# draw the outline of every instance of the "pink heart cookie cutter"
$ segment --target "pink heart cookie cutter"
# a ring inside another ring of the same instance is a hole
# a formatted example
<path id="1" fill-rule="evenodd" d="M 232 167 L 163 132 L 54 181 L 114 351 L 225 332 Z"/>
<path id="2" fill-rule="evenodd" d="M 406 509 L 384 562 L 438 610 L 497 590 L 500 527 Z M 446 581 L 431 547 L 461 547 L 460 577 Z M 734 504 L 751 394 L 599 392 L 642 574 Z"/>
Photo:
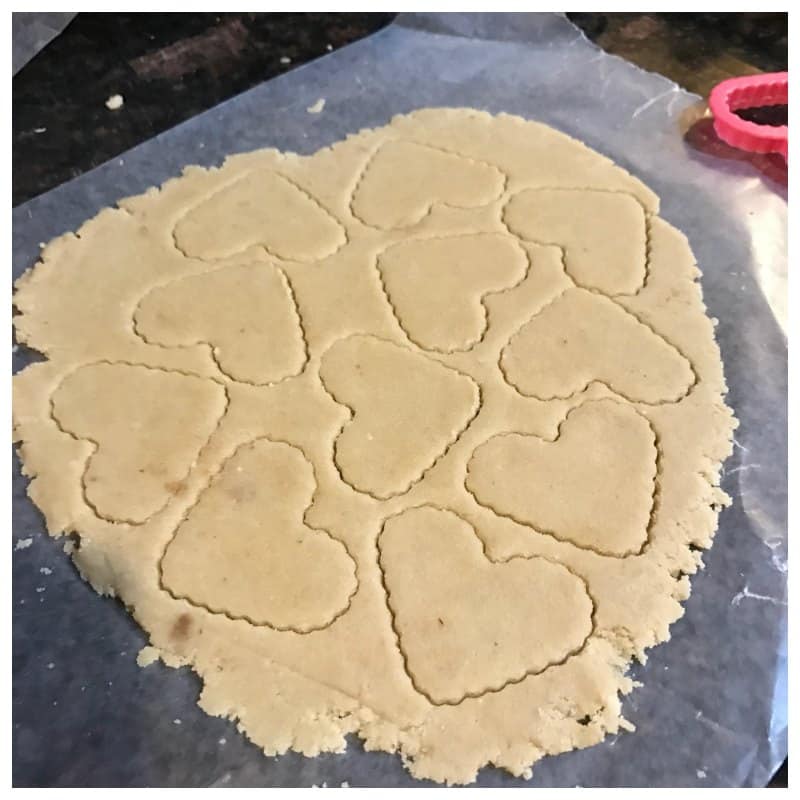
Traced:
<path id="1" fill-rule="evenodd" d="M 709 97 L 709 106 L 714 117 L 714 127 L 718 137 L 733 147 L 757 153 L 778 153 L 788 160 L 788 125 L 772 126 L 758 124 L 741 118 L 734 112 L 746 108 L 788 104 L 788 71 L 728 79 L 715 86 Z"/>

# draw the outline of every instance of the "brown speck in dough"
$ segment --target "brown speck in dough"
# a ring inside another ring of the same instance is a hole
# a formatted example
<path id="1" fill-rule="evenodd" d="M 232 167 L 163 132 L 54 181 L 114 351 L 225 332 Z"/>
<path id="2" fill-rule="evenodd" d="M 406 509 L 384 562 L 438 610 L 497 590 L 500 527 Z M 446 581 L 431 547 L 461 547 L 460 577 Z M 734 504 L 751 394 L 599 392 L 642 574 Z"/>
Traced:
<path id="1" fill-rule="evenodd" d="M 171 637 L 176 640 L 185 640 L 189 635 L 192 625 L 192 617 L 187 613 L 183 613 L 176 618 L 171 630 Z"/>
<path id="2" fill-rule="evenodd" d="M 74 531 L 82 547 L 69 547 L 85 579 L 132 608 L 150 643 L 136 661 L 192 666 L 205 682 L 198 702 L 207 713 L 231 719 L 264 752 L 339 753 L 355 733 L 369 750 L 399 751 L 413 776 L 443 783 L 469 783 L 487 763 L 524 778 L 545 754 L 598 744 L 608 732 L 633 729 L 620 714 L 620 697 L 636 689 L 625 671 L 632 658 L 668 638 L 702 550 L 710 546 L 725 497 L 718 480 L 736 422 L 725 402 L 726 384 L 688 239 L 659 216 L 659 199 L 642 182 L 574 139 L 540 123 L 468 109 L 422 109 L 303 157 L 270 149 L 232 156 L 219 168 L 190 167 L 155 191 L 128 198 L 45 247 L 46 259 L 16 282 L 16 338 L 47 357 L 14 376 L 14 437 L 49 532 Z"/>

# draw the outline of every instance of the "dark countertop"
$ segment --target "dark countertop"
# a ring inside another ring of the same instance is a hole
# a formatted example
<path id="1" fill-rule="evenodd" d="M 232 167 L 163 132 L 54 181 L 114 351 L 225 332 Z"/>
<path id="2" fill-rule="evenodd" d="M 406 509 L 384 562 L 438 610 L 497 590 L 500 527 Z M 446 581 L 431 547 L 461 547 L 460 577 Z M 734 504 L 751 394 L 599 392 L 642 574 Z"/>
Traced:
<path id="1" fill-rule="evenodd" d="M 66 29 L 13 78 L 13 205 L 19 204 L 93 168 L 149 138 L 253 86 L 372 33 L 390 23 L 394 14 L 254 13 L 205 14 L 163 13 L 80 13 Z M 106 108 L 105 101 L 114 94 L 122 94 L 125 105 L 115 112 Z"/>
<path id="2" fill-rule="evenodd" d="M 216 14 L 152 13 L 81 13 L 49 44 L 14 76 L 12 105 L 13 169 L 12 205 L 18 205 L 102 163 L 169 128 L 257 84 L 376 31 L 392 22 L 393 13 L 238 13 Z M 598 45 L 649 70 L 664 74 L 689 90 L 706 97 L 713 84 L 736 75 L 787 70 L 787 14 L 577 13 L 567 15 Z M 744 157 L 711 140 L 706 126 L 697 146 L 712 147 L 724 157 Z M 779 171 L 779 180 L 785 180 L 785 165 L 762 157 L 762 169 Z M 106 108 L 105 100 L 116 93 L 124 96 L 124 105 L 114 112 Z M 769 785 L 787 787 L 787 761 Z"/>

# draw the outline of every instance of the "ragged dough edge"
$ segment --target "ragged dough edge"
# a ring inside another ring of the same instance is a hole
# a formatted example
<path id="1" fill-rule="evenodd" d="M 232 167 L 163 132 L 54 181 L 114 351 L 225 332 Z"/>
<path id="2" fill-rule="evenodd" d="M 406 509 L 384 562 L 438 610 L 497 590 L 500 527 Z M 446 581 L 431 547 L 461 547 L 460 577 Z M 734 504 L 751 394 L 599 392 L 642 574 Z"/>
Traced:
<path id="1" fill-rule="evenodd" d="M 432 714 L 415 724 L 402 727 L 386 719 L 352 697 L 303 676 L 279 664 L 264 659 L 260 666 L 263 683 L 255 683 L 235 670 L 233 657 L 223 662 L 198 664 L 194 656 L 185 656 L 151 643 L 140 651 L 137 661 L 144 667 L 158 660 L 175 669 L 189 665 L 203 683 L 197 703 L 208 714 L 235 722 L 238 730 L 270 757 L 292 750 L 311 758 L 324 752 L 343 753 L 347 748 L 347 735 L 354 734 L 361 739 L 364 750 L 397 753 L 413 777 L 454 785 L 472 784 L 481 768 L 491 764 L 519 777 L 530 778 L 533 765 L 541 758 L 596 744 L 607 735 L 634 728 L 621 714 L 621 698 L 635 688 L 634 682 L 623 673 L 628 662 L 609 642 L 599 637 L 588 640 L 585 651 L 570 661 L 570 678 L 566 685 L 562 675 L 540 683 L 537 704 L 532 708 L 524 740 L 511 742 L 487 737 L 477 715 L 460 727 L 444 723 L 448 736 L 440 736 L 440 726 Z M 570 681 L 578 685 L 587 681 L 593 685 L 593 707 L 579 707 L 570 701 Z M 443 707 L 457 713 L 460 705 Z M 479 700 L 465 700 L 464 704 L 480 704 Z"/>
<path id="2" fill-rule="evenodd" d="M 669 625 L 683 614 L 682 602 L 689 596 L 689 575 L 703 567 L 699 552 L 693 552 L 690 544 L 702 550 L 712 546 L 719 510 L 731 500 L 719 487 L 719 468 L 732 449 L 730 437 L 737 424 L 722 400 L 727 390 L 724 381 L 709 391 L 706 401 L 721 415 L 720 426 L 704 454 L 701 477 L 706 487 L 691 526 L 673 540 L 657 542 L 647 555 L 672 582 L 671 596 L 663 598 L 663 608 L 643 620 L 636 631 L 623 626 L 605 626 L 586 648 L 593 660 L 590 673 L 605 678 L 595 709 L 571 708 L 568 702 L 551 699 L 567 692 L 561 686 L 540 709 L 540 718 L 549 720 L 546 732 L 511 746 L 480 726 L 472 738 L 456 728 L 460 738 L 450 740 L 453 728 L 437 739 L 435 718 L 429 717 L 405 729 L 379 718 L 360 704 L 343 703 L 340 693 L 311 681 L 323 696 L 308 708 L 298 701 L 290 712 L 293 718 L 289 733 L 247 729 L 246 734 L 268 752 L 313 751 L 315 743 L 306 737 L 322 722 L 332 733 L 322 736 L 321 750 L 337 750 L 351 730 L 365 740 L 365 748 L 399 752 L 414 776 L 453 783 L 469 783 L 483 765 L 494 764 L 516 775 L 528 776 L 531 764 L 545 755 L 592 744 L 626 726 L 620 715 L 620 698 L 635 687 L 624 673 L 631 659 L 645 660 L 647 649 L 669 638 Z M 127 578 L 94 548 L 91 535 L 84 532 L 85 519 L 70 506 L 47 492 L 47 479 L 40 468 L 47 455 L 37 451 L 37 415 L 16 403 L 19 376 L 15 376 L 14 435 L 20 446 L 23 474 L 32 478 L 28 491 L 45 516 L 50 534 L 56 537 L 80 529 L 83 544 L 70 555 L 98 592 L 125 598 Z M 62 252 L 80 250 L 80 236 L 113 219 L 144 213 L 140 204 L 181 185 L 182 178 L 174 178 L 140 196 L 121 201 L 119 209 L 105 209 L 82 226 L 76 235 L 68 233 L 52 241 L 42 252 L 42 261 L 17 281 L 22 313 L 14 320 L 19 341 L 37 349 L 35 308 L 27 307 L 27 293 L 56 269 Z M 219 676 L 211 676 L 212 665 L 194 663 L 193 668 L 210 688 L 200 701 L 208 712 L 236 717 L 244 727 L 250 719 L 246 708 L 222 702 L 219 695 L 226 691 Z M 184 174 L 216 174 L 223 168 L 246 170 L 251 160 L 264 157 L 289 168 L 309 162 L 305 157 L 270 149 L 228 157 L 221 168 L 188 167 Z M 455 121 L 464 115 L 487 120 L 504 120 L 504 124 L 545 127 L 508 114 L 493 116 L 469 109 L 428 110 L 394 118 L 392 125 L 408 124 L 438 114 Z M 144 629 L 150 631 L 152 644 L 176 667 L 189 662 L 195 654 L 182 655 L 171 648 L 161 620 L 152 618 L 136 606 L 131 612 Z M 356 146 L 367 144 L 376 131 L 366 129 L 314 154 L 331 158 L 349 143 Z M 653 211 L 657 211 L 656 195 L 614 164 L 615 180 L 623 175 L 642 188 Z M 639 315 L 638 297 L 617 300 Z M 720 359 L 711 329 L 710 349 L 703 359 Z M 584 727 L 576 721 L 592 711 L 597 715 Z M 352 224 L 340 208 L 331 212 L 347 225 Z M 41 367 L 46 375 L 48 364 L 29 366 L 22 375 Z M 611 161 L 591 150 L 595 157 L 611 166 Z M 400 127 L 385 134 L 403 136 Z M 37 404 L 28 390 L 26 403 Z M 295 678 L 279 673 L 288 684 Z M 688 574 L 672 578 L 671 573 L 683 571 Z M 695 281 L 695 290 L 702 299 L 701 287 Z M 146 363 L 162 366 L 161 358 Z M 548 135 L 565 136 L 548 128 Z"/>

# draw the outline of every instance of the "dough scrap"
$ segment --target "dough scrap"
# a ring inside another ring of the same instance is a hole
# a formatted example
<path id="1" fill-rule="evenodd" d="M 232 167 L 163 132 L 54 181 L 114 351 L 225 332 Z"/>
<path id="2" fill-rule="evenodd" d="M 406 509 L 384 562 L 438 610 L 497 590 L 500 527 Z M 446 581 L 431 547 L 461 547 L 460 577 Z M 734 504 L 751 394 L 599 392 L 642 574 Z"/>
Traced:
<path id="1" fill-rule="evenodd" d="M 152 651 L 170 666 L 191 665 L 204 682 L 198 703 L 209 713 L 229 717 L 266 753 L 341 751 L 352 732 L 370 749 L 399 752 L 413 776 L 466 784 L 488 763 L 522 777 L 544 756 L 593 745 L 627 727 L 619 699 L 634 688 L 626 666 L 669 635 L 699 565 L 694 549 L 710 547 L 726 496 L 717 485 L 736 422 L 727 405 L 722 365 L 687 239 L 658 216 L 658 198 L 641 182 L 579 142 L 540 123 L 467 109 L 422 109 L 305 157 L 268 150 L 232 156 L 218 169 L 187 168 L 183 175 L 101 214 L 44 247 L 40 262 L 16 283 L 16 338 L 47 356 L 14 377 L 14 434 L 33 499 L 54 536 L 76 531 L 81 540 L 70 556 L 97 592 L 119 596 L 148 635 Z M 240 339 L 239 318 L 253 335 Z"/>

